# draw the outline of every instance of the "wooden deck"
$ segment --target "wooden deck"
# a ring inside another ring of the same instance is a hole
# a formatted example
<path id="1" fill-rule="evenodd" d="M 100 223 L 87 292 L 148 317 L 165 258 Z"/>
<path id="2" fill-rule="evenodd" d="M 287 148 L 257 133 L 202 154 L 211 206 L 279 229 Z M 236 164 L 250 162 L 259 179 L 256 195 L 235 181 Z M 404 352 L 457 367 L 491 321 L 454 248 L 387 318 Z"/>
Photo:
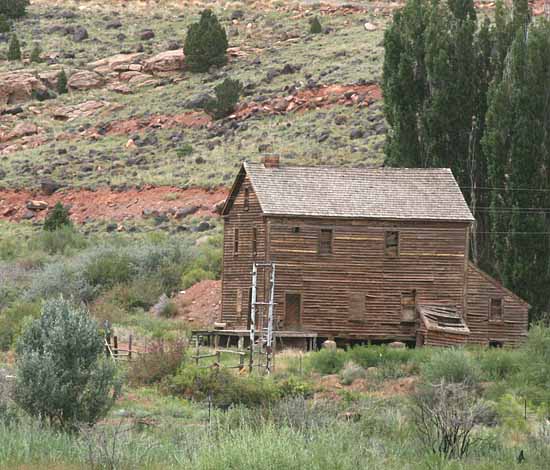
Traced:
<path id="1" fill-rule="evenodd" d="M 199 337 L 208 338 L 208 343 L 215 347 L 221 346 L 228 347 L 234 342 L 241 350 L 249 341 L 250 335 L 250 331 L 245 329 L 237 329 L 223 330 L 192 330 L 192 335 Z M 284 330 L 279 330 L 273 332 L 276 347 L 280 348 L 291 347 L 300 347 L 309 351 L 316 349 L 318 333 L 306 331 Z"/>

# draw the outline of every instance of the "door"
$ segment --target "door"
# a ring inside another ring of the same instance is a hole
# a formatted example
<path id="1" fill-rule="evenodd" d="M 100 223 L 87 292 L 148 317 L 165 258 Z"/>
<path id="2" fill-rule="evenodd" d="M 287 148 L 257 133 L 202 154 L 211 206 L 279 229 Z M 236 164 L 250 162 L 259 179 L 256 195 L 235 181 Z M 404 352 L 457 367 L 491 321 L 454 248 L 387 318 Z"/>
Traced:
<path id="1" fill-rule="evenodd" d="M 301 294 L 293 293 L 286 293 L 285 296 L 285 324 L 284 322 L 285 329 L 299 329 L 301 322 Z"/>

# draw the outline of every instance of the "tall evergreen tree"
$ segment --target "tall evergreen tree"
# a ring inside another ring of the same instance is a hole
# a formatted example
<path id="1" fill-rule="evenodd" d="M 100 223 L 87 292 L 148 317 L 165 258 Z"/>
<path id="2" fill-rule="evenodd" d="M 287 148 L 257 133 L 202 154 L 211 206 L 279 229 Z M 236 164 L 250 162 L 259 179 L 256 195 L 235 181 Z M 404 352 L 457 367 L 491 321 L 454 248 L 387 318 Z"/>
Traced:
<path id="1" fill-rule="evenodd" d="M 535 317 L 550 310 L 550 214 L 547 210 L 550 206 L 550 86 L 550 55 L 550 23 L 542 19 L 528 28 L 518 27 L 513 44 L 505 62 L 501 79 L 495 81 L 491 89 L 489 110 L 487 116 L 487 128 L 483 142 L 485 151 L 488 157 L 489 183 L 491 189 L 491 213 L 492 241 L 496 256 L 496 271 L 505 284 L 530 301 L 534 308 L 532 312 Z"/>

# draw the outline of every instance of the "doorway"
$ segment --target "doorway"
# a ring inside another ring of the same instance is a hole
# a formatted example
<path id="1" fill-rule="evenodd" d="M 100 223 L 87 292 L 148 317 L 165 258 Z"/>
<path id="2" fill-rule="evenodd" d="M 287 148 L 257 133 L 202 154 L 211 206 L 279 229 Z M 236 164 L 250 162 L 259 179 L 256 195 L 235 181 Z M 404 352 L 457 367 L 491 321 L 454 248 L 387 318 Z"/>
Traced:
<path id="1" fill-rule="evenodd" d="M 285 321 L 284 323 L 285 329 L 299 329 L 301 325 L 301 311 L 302 305 L 301 294 L 297 293 L 285 293 Z"/>

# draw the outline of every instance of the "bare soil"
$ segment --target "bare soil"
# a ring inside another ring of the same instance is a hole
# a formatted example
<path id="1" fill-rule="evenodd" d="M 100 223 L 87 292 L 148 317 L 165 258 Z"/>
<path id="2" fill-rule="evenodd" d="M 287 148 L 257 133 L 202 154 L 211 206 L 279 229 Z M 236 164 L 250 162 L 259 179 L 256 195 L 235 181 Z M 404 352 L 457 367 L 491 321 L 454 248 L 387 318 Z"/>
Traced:
<path id="1" fill-rule="evenodd" d="M 145 187 L 141 189 L 131 189 L 121 192 L 117 192 L 107 188 L 101 188 L 96 191 L 84 190 L 61 190 L 49 196 L 27 191 L 7 190 L 0 190 L 0 220 L 21 221 L 28 212 L 27 205 L 28 201 L 35 200 L 45 201 L 50 209 L 58 202 L 70 206 L 71 219 L 77 223 L 95 220 L 121 221 L 144 217 L 144 210 L 163 212 L 192 206 L 199 207 L 194 216 L 217 216 L 215 206 L 225 199 L 227 195 L 227 188 L 220 188 L 209 190 L 200 188 L 182 189 L 171 187 Z M 41 220 L 45 218 L 48 210 L 36 211 L 33 220 Z"/>

